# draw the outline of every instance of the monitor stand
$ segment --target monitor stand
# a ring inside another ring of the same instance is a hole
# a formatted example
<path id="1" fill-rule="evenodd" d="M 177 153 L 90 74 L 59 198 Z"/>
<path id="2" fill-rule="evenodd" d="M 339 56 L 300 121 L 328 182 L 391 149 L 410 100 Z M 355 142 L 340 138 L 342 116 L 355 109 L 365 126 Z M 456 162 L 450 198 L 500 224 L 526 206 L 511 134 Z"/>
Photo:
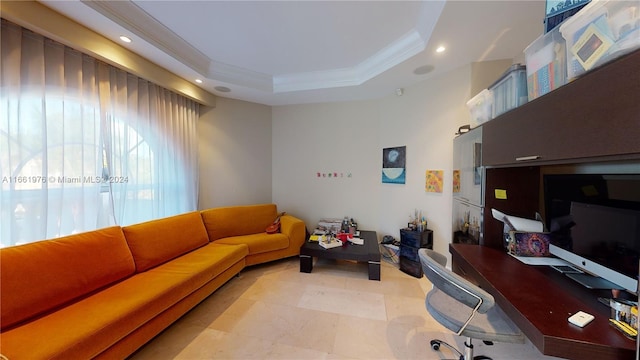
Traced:
<path id="1" fill-rule="evenodd" d="M 624 288 L 603 278 L 584 273 L 565 273 L 565 275 L 589 289 L 613 289 L 624 290 Z"/>

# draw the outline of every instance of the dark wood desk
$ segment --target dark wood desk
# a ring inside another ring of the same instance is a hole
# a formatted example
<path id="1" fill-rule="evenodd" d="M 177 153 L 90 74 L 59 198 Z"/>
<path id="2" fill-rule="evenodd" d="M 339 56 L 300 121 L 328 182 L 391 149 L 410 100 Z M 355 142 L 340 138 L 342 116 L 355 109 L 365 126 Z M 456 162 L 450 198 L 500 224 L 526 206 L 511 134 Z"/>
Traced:
<path id="1" fill-rule="evenodd" d="M 484 246 L 461 244 L 451 244 L 452 266 L 454 271 L 475 283 L 493 295 L 497 303 L 502 309 L 543 354 L 572 359 L 635 359 L 636 344 L 609 325 L 609 309 L 597 301 L 598 296 L 611 297 L 606 291 L 596 291 L 587 289 L 547 266 L 531 266 L 523 263 L 500 250 Z M 579 310 L 592 314 L 597 318 L 583 329 L 568 323 L 568 317 Z"/>

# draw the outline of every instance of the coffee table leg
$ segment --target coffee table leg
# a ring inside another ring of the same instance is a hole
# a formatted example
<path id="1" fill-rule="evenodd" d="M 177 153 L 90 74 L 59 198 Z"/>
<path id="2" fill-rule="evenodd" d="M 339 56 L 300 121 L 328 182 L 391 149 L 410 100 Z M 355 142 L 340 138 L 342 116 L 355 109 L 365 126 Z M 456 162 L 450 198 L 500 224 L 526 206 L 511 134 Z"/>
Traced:
<path id="1" fill-rule="evenodd" d="M 378 261 L 368 261 L 368 266 L 369 280 L 376 280 L 380 281 L 380 262 Z"/>
<path id="2" fill-rule="evenodd" d="M 311 273 L 313 266 L 313 259 L 311 256 L 305 255 L 300 255 L 300 272 L 309 273 Z"/>

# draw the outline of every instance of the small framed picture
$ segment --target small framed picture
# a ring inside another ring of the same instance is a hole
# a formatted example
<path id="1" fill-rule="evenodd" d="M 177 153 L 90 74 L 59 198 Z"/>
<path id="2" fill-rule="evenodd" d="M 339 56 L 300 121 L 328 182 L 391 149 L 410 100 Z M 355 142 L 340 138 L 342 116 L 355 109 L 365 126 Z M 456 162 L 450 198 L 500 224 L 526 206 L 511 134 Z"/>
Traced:
<path id="1" fill-rule="evenodd" d="M 596 62 L 602 58 L 613 44 L 612 40 L 601 31 L 596 25 L 592 23 L 587 28 L 572 47 L 571 50 L 580 64 L 582 65 L 585 70 L 589 70 L 594 66 Z"/>

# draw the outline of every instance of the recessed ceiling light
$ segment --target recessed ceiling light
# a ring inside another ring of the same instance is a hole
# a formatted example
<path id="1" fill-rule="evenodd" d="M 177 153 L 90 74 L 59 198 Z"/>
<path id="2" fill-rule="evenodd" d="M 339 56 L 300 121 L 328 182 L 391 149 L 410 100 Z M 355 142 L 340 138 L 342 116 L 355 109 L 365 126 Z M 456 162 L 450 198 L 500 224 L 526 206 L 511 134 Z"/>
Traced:
<path id="1" fill-rule="evenodd" d="M 195 82 L 199 84 L 202 84 L 204 82 L 202 80 L 198 78 L 199 79 L 195 79 Z"/>
<path id="2" fill-rule="evenodd" d="M 447 49 L 443 46 L 439 46 L 436 50 L 437 53 L 441 53 L 445 51 Z"/>
<path id="3" fill-rule="evenodd" d="M 126 43 L 130 43 L 133 41 L 128 37 L 123 35 L 121 37 L 120 35 L 120 39 L 124 42 Z"/>
<path id="4" fill-rule="evenodd" d="M 227 87 L 223 86 L 217 86 L 215 87 L 214 88 L 214 89 L 220 92 L 226 93 L 231 91 L 231 89 Z"/>

